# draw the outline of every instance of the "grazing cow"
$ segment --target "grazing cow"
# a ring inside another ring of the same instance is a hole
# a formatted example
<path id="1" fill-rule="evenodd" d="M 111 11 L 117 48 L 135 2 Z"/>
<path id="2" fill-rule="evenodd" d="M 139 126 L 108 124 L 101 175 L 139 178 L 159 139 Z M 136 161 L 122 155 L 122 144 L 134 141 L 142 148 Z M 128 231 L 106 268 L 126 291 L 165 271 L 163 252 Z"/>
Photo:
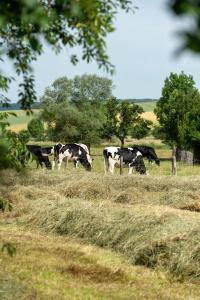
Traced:
<path id="1" fill-rule="evenodd" d="M 51 169 L 51 162 L 49 160 L 48 156 L 53 154 L 53 147 L 49 147 L 43 148 L 41 146 L 37 145 L 26 145 L 27 148 L 30 153 L 34 154 L 34 155 L 37 159 L 37 169 L 39 165 L 42 167 L 43 167 L 43 162 L 47 169 Z"/>
<path id="2" fill-rule="evenodd" d="M 92 160 L 90 156 L 83 147 L 78 144 L 69 144 L 63 145 L 59 143 L 54 146 L 54 159 L 53 168 L 54 168 L 56 161 L 58 164 L 58 169 L 60 169 L 62 161 L 74 160 L 75 165 L 77 168 L 77 162 L 79 161 L 87 171 L 91 171 Z"/>
<path id="3" fill-rule="evenodd" d="M 103 151 L 105 170 L 105 172 L 109 172 L 114 173 L 114 169 L 115 165 L 120 165 L 120 158 L 122 155 L 123 159 L 123 163 L 124 165 L 128 165 L 129 169 L 129 174 L 132 174 L 133 170 L 140 173 L 141 174 L 147 174 L 142 155 L 140 152 L 131 148 L 108 147 L 107 147 L 103 149 Z"/>
<path id="4" fill-rule="evenodd" d="M 158 165 L 160 165 L 160 161 L 156 154 L 155 149 L 149 146 L 135 145 L 133 145 L 132 149 L 134 149 L 140 152 L 141 152 L 142 156 L 147 158 L 149 161 L 150 162 L 156 161 L 154 162 Z"/>

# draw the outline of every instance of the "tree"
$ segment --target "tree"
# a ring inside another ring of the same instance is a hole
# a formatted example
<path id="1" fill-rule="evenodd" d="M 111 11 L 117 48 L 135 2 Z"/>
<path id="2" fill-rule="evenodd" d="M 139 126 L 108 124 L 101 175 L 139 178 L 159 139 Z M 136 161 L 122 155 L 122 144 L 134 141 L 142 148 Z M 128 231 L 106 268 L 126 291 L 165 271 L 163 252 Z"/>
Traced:
<path id="1" fill-rule="evenodd" d="M 136 130 L 137 128 L 137 133 L 140 138 L 144 136 L 144 131 L 143 133 L 141 128 L 140 135 L 138 132 L 141 125 L 146 127 L 149 122 L 142 119 L 140 115 L 144 112 L 141 106 L 135 104 L 128 101 L 124 101 L 120 102 L 115 98 L 111 98 L 106 104 L 106 117 L 107 119 L 104 125 L 104 136 L 110 138 L 114 135 L 119 139 L 121 143 L 121 147 L 123 147 L 125 142 L 125 138 L 131 133 L 136 135 Z"/>
<path id="2" fill-rule="evenodd" d="M 151 130 L 152 122 L 149 120 L 145 120 L 141 118 L 142 119 L 138 120 L 138 123 L 134 125 L 130 132 L 132 137 L 137 139 L 141 139 L 149 135 Z"/>
<path id="3" fill-rule="evenodd" d="M 40 100 L 43 105 L 43 109 L 47 105 L 48 107 L 52 103 L 57 103 L 65 101 L 71 102 L 79 106 L 87 101 L 97 103 L 104 102 L 111 97 L 112 93 L 112 80 L 107 78 L 94 75 L 89 75 L 85 74 L 81 76 L 76 76 L 72 79 L 68 79 L 67 77 L 63 77 L 56 79 L 50 87 L 46 88 L 44 95 L 42 96 Z"/>
<path id="4" fill-rule="evenodd" d="M 47 130 L 49 138 L 58 141 L 58 140 L 66 142 L 79 142 L 86 143 L 89 147 L 91 143 L 99 143 L 101 134 L 100 129 L 105 121 L 104 114 L 104 103 L 112 94 L 112 81 L 104 77 L 100 77 L 95 75 L 85 75 L 81 76 L 77 76 L 73 79 L 69 80 L 68 78 L 64 77 L 57 79 L 52 85 L 52 86 L 46 89 L 44 95 L 41 97 L 42 109 L 41 117 L 43 121 L 47 123 Z"/>
<path id="5" fill-rule="evenodd" d="M 22 108 L 29 109 L 36 98 L 34 87 L 34 77 L 32 73 L 31 63 L 43 52 L 43 40 L 52 47 L 58 53 L 63 47 L 67 46 L 71 48 L 78 46 L 82 46 L 82 59 L 89 62 L 93 59 L 97 61 L 99 67 L 103 67 L 108 71 L 113 71 L 113 67 L 106 53 L 106 38 L 108 33 L 114 31 L 113 21 L 115 16 L 120 8 L 128 12 L 132 7 L 132 0 L 116 0 L 112 1 L 102 0 L 82 0 L 78 1 L 64 0 L 31 0 L 27 1 L 21 0 L 9 0 L 5 1 L 0 1 L 0 46 L 1 59 L 6 56 L 13 61 L 13 65 L 16 73 L 22 76 L 23 80 L 20 85 L 19 98 Z M 8 89 L 10 81 L 13 79 L 1 72 L 0 77 L 0 89 L 4 91 Z M 71 62 L 75 64 L 78 62 L 78 57 L 72 53 L 71 58 Z"/>
<path id="6" fill-rule="evenodd" d="M 54 103 L 54 105 L 49 108 L 47 106 L 44 111 L 45 113 L 42 112 L 41 118 L 45 121 L 47 121 L 47 134 L 49 138 L 57 142 L 59 141 L 63 143 L 79 142 L 87 144 L 89 149 L 91 144 L 98 144 L 101 139 L 101 129 L 105 120 L 104 116 L 104 112 L 102 108 L 94 103 L 89 102 L 82 103 L 82 105 L 77 107 L 74 103 L 64 101 L 63 103 Z M 49 115 L 46 111 L 51 110 L 51 119 L 49 119 Z"/>
<path id="7" fill-rule="evenodd" d="M 94 75 L 89 75 L 85 74 L 81 76 L 76 76 L 73 80 L 72 87 L 72 91 L 71 100 L 77 105 L 81 105 L 81 103 L 86 102 L 84 101 L 96 102 L 104 102 L 109 99 L 112 95 L 112 80 L 107 78 Z"/>
<path id="8" fill-rule="evenodd" d="M 167 144 L 171 146 L 175 145 L 177 148 L 177 157 L 179 160 L 179 154 L 181 150 L 188 149 L 194 149 L 195 145 L 199 144 L 200 138 L 199 134 L 200 130 L 199 120 L 198 118 L 200 115 L 200 95 L 198 91 L 194 85 L 195 83 L 192 76 L 188 76 L 182 72 L 180 75 L 175 74 L 171 73 L 169 77 L 165 80 L 163 89 L 162 90 L 162 95 L 156 105 L 155 112 L 157 116 L 160 125 L 158 129 L 157 128 L 157 133 L 160 133 L 163 139 Z"/>
<path id="9" fill-rule="evenodd" d="M 42 121 L 38 118 L 35 118 L 33 119 L 29 122 L 27 127 L 29 132 L 32 137 L 38 140 L 43 140 L 44 138 L 44 125 Z"/>

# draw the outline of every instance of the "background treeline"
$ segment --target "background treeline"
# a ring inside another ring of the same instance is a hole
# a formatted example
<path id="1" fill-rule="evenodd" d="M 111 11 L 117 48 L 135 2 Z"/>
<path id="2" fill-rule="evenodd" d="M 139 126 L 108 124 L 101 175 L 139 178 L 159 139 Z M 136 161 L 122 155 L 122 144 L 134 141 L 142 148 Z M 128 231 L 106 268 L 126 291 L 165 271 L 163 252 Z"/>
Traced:
<path id="1" fill-rule="evenodd" d="M 9 103 L 9 105 L 6 105 L 6 106 L 0 103 L 0 111 L 17 110 L 21 110 L 21 107 L 19 103 Z M 157 99 L 145 98 L 142 98 L 138 99 L 119 99 L 117 100 L 122 101 L 126 100 L 130 102 L 137 103 L 138 103 L 155 102 L 159 100 Z M 33 102 L 32 109 L 40 109 L 41 107 L 41 103 L 39 102 L 35 102 L 34 104 Z"/>

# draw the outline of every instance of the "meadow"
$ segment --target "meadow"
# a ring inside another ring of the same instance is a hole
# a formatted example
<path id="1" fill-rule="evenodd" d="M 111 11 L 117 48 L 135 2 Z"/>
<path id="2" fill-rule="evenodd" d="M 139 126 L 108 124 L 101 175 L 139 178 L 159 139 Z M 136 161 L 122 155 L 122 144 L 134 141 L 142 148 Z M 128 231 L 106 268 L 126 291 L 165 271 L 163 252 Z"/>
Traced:
<path id="1" fill-rule="evenodd" d="M 91 154 L 94 159 L 92 172 L 87 172 L 80 166 L 76 171 L 71 162 L 66 170 L 63 165 L 59 173 L 57 169 L 53 171 L 37 169 L 34 160 L 25 171 L 18 173 L 12 170 L 0 171 L 0 199 L 4 199 L 11 203 L 13 209 L 0 214 L 0 245 L 10 243 L 16 247 L 16 255 L 10 257 L 6 251 L 0 252 L 0 299 L 107 299 L 152 299 L 200 299 L 200 260 L 199 251 L 200 239 L 199 235 L 200 227 L 200 167 L 177 163 L 177 176 L 171 176 L 171 161 L 161 161 L 161 166 L 152 165 L 145 161 L 150 176 L 142 176 L 137 174 L 129 175 L 126 167 L 121 177 L 117 168 L 114 175 L 104 174 L 104 168 L 102 150 L 107 144 L 91 147 Z M 139 144 L 153 145 L 159 157 L 167 158 L 171 156 L 171 149 L 151 136 L 139 141 L 127 138 L 126 145 Z M 11 119 L 12 126 L 16 129 L 22 119 L 21 124 L 26 124 L 25 116 L 19 112 L 19 119 L 17 124 Z M 38 144 L 45 146 L 53 144 L 46 141 Z"/>
<path id="2" fill-rule="evenodd" d="M 27 125 L 29 121 L 30 121 L 39 114 L 39 110 L 38 109 L 34 109 L 33 112 L 33 114 L 27 115 L 25 111 L 21 110 L 17 110 L 11 111 L 8 112 L 12 112 L 16 114 L 16 116 L 10 115 L 8 119 L 8 121 L 10 124 L 10 129 L 15 132 L 19 132 L 20 130 L 27 129 Z"/>

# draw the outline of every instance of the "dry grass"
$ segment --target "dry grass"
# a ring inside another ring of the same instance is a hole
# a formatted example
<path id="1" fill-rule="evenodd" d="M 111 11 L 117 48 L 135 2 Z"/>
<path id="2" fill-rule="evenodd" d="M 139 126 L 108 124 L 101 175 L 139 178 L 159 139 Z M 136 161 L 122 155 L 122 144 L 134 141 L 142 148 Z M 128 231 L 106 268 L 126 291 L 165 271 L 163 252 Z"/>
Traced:
<path id="1" fill-rule="evenodd" d="M 181 283 L 169 281 L 164 273 L 149 270 L 144 267 L 131 266 L 129 262 L 122 256 L 114 254 L 113 252 L 89 245 L 83 243 L 68 237 L 61 237 L 49 234 L 43 234 L 35 230 L 32 232 L 15 225 L 8 224 L 7 227 L 0 225 L 0 238 L 15 243 L 17 250 L 16 256 L 10 257 L 5 253 L 0 253 L 0 287 L 1 299 L 49 299 L 68 299 L 66 300 L 83 299 L 111 299 L 115 300 L 122 299 L 147 299 L 151 300 L 158 299 L 165 300 L 195 299 L 199 299 L 200 293 L 200 289 L 198 285 L 193 283 Z"/>
<path id="2" fill-rule="evenodd" d="M 58 234 L 71 236 L 97 246 L 113 250 L 126 256 L 133 264 L 141 265 L 166 271 L 180 279 L 186 279 L 199 280 L 200 271 L 199 256 L 199 243 L 200 217 L 198 213 L 191 211 L 191 207 L 195 206 L 199 201 L 200 187 L 200 177 L 180 177 L 164 176 L 160 177 L 132 176 L 104 176 L 79 170 L 68 171 L 67 173 L 42 171 L 33 171 L 23 175 L 15 174 L 8 171 L 2 173 L 0 195 L 12 201 L 15 210 L 7 214 L 5 219 L 29 227 L 29 230 L 41 229 Z M 80 269 L 73 268 L 72 272 L 81 273 Z"/>
<path id="3" fill-rule="evenodd" d="M 153 123 L 157 123 L 157 118 L 155 114 L 153 113 L 155 112 L 150 111 L 146 111 L 148 112 L 144 112 L 141 116 L 143 116 L 141 117 L 147 120 L 149 120 L 153 122 Z"/>

